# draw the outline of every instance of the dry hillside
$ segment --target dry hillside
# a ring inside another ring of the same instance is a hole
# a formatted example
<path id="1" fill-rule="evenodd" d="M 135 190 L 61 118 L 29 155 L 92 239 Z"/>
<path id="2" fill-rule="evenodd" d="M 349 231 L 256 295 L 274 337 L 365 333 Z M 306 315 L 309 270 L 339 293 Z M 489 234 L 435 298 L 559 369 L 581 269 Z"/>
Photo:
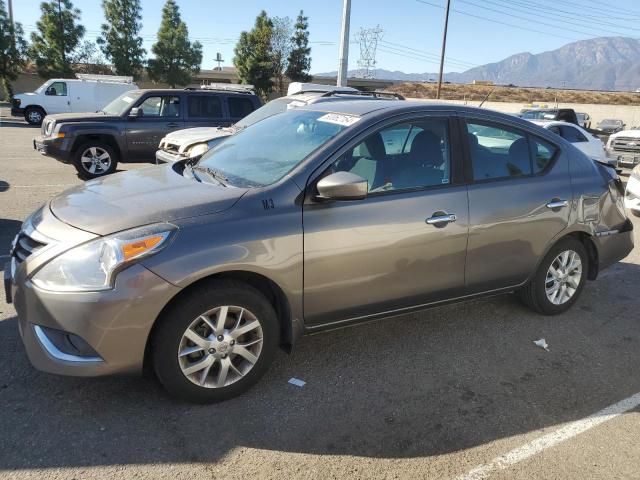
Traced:
<path id="1" fill-rule="evenodd" d="M 618 105 L 640 105 L 640 93 L 618 92 L 606 92 L 575 90 L 564 90 L 498 86 L 489 86 L 465 84 L 444 84 L 442 87 L 441 100 L 464 100 L 481 102 L 489 93 L 488 101 L 524 103 L 546 103 L 550 105 L 556 102 L 565 103 Z M 409 82 L 393 86 L 387 89 L 401 94 L 407 98 L 420 98 L 435 99 L 438 84 L 430 83 L 417 83 Z"/>

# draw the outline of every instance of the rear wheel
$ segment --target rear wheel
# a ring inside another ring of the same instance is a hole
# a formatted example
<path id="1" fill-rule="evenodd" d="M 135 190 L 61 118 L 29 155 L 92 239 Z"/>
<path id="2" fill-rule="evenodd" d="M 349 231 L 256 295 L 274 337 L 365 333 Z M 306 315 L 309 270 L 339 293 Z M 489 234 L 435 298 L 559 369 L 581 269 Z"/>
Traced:
<path id="1" fill-rule="evenodd" d="M 39 107 L 27 107 L 24 113 L 24 117 L 27 122 L 31 125 L 36 126 L 40 126 L 43 120 L 46 115 L 43 109 Z"/>
<path id="2" fill-rule="evenodd" d="M 257 382 L 267 370 L 275 354 L 279 339 L 279 327 L 275 311 L 266 298 L 257 290 L 245 284 L 225 281 L 212 283 L 195 289 L 170 306 L 159 321 L 152 343 L 152 361 L 157 376 L 165 388 L 173 395 L 192 402 L 207 403 L 225 400 L 241 394 Z"/>
<path id="3" fill-rule="evenodd" d="M 105 143 L 97 142 L 91 142 L 81 145 L 77 150 L 74 157 L 73 163 L 80 177 L 86 180 L 99 177 L 113 173 L 117 167 L 117 161 L 116 154 L 113 148 Z"/>
<path id="4" fill-rule="evenodd" d="M 574 238 L 565 238 L 552 247 L 541 263 L 534 277 L 529 284 L 518 293 L 523 302 L 532 309 L 544 315 L 553 315 L 565 312 L 576 302 L 584 287 L 588 270 L 588 256 L 584 245 L 578 240 Z"/>

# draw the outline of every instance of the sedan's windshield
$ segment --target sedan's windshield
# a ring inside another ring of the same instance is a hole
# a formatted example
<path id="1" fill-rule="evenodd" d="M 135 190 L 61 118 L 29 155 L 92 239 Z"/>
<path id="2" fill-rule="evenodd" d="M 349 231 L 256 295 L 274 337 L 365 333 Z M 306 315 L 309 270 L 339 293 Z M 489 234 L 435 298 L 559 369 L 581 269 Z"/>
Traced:
<path id="1" fill-rule="evenodd" d="M 237 127 L 244 128 L 266 118 L 285 111 L 287 110 L 289 104 L 295 104 L 296 100 L 286 97 L 276 99 L 269 102 L 260 108 L 256 110 L 239 121 L 235 124 Z"/>
<path id="2" fill-rule="evenodd" d="M 525 111 L 522 115 L 522 119 L 535 120 L 548 120 L 555 119 L 558 112 L 554 110 L 531 110 Z"/>
<path id="3" fill-rule="evenodd" d="M 601 125 L 607 125 L 614 126 L 618 126 L 622 124 L 622 122 L 621 120 L 609 119 L 604 119 L 601 123 Z"/>
<path id="4" fill-rule="evenodd" d="M 119 116 L 125 113 L 125 112 L 129 107 L 140 95 L 140 93 L 136 92 L 129 91 L 124 93 L 111 102 L 101 110 L 103 112 L 109 115 L 117 115 Z"/>
<path id="5" fill-rule="evenodd" d="M 307 157 L 311 153 L 350 125 L 359 120 L 357 116 L 294 109 L 269 117 L 230 137 L 207 152 L 197 165 L 206 167 L 225 177 L 230 185 L 241 187 L 257 187 L 269 185 L 279 180 Z"/>

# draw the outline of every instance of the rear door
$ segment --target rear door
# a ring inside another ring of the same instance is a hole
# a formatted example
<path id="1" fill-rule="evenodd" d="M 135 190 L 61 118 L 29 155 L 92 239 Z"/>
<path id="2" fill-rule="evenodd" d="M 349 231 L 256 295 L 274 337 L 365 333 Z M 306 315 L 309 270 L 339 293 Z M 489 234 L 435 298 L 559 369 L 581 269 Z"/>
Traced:
<path id="1" fill-rule="evenodd" d="M 306 201 L 303 210 L 304 240 L 304 300 L 305 322 L 309 325 L 327 324 L 415 306 L 461 295 L 464 288 L 464 270 L 468 228 L 467 192 L 456 167 L 461 165 L 460 144 L 456 122 L 445 116 L 420 116 L 380 128 L 355 141 L 320 173 L 319 177 L 338 171 L 350 171 L 368 180 L 369 194 L 364 200 L 326 202 Z M 308 190 L 314 190 L 315 178 Z"/>
<path id="2" fill-rule="evenodd" d="M 185 128 L 200 127 L 206 127 L 229 126 L 231 122 L 228 115 L 224 111 L 223 95 L 211 93 L 188 93 L 186 96 L 187 101 L 185 123 Z"/>
<path id="3" fill-rule="evenodd" d="M 127 117 L 127 141 L 130 160 L 151 160 L 155 158 L 155 154 L 161 138 L 171 131 L 184 128 L 182 99 L 180 95 L 175 93 L 165 94 L 157 94 L 151 93 L 140 99 L 135 106 L 142 110 L 143 116 L 135 118 Z"/>
<path id="4" fill-rule="evenodd" d="M 467 292 L 474 293 L 509 287 L 521 284 L 533 273 L 538 261 L 554 238 L 567 227 L 572 196 L 568 160 L 559 147 L 520 128 L 483 118 L 466 117 L 464 124 L 467 132 L 468 160 L 467 169 L 470 225 L 466 269 Z"/>

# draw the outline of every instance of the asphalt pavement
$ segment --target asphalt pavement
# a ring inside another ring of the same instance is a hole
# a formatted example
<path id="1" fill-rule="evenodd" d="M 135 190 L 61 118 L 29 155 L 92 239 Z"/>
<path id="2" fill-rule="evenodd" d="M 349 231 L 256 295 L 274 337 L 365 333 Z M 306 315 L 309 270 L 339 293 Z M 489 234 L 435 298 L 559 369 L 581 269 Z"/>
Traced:
<path id="1" fill-rule="evenodd" d="M 290 355 L 281 351 L 266 377 L 245 395 L 218 405 L 196 406 L 169 399 L 154 378 L 118 377 L 93 379 L 58 377 L 33 370 L 20 342 L 14 308 L 0 301 L 0 478 L 75 479 L 133 478 L 210 479 L 452 478 L 549 479 L 640 478 L 640 395 L 640 296 L 640 255 L 636 249 L 627 259 L 602 273 L 597 281 L 588 283 L 579 301 L 569 313 L 555 317 L 543 317 L 523 308 L 511 294 L 449 306 L 304 338 Z M 39 130 L 2 118 L 0 122 L 0 256 L 4 255 L 22 220 L 42 203 L 68 187 L 81 183 L 73 168 L 37 154 L 30 143 Z M 307 382 L 302 388 L 287 383 L 292 376 Z M 547 340 L 549 352 L 533 344 L 540 337 Z M 635 218 L 636 244 L 640 244 L 640 221 Z M 158 167 L 130 163 L 121 169 Z"/>

